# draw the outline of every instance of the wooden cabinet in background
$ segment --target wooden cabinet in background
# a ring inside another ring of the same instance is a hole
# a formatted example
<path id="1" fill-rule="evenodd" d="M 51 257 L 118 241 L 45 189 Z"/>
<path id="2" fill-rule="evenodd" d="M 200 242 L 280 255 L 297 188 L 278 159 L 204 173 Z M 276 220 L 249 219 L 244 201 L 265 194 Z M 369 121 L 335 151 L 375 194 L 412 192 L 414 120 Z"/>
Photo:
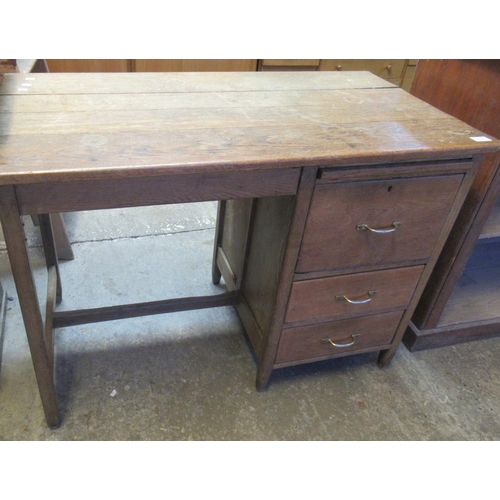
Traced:
<path id="1" fill-rule="evenodd" d="M 320 62 L 320 59 L 260 59 L 258 65 L 258 71 L 301 71 L 299 70 L 313 71 L 317 70 Z"/>
<path id="2" fill-rule="evenodd" d="M 409 90 L 416 65 L 416 60 L 402 59 L 261 59 L 258 63 L 258 71 L 368 71 L 398 86 L 402 87 L 406 90 Z"/>
<path id="3" fill-rule="evenodd" d="M 157 59 L 137 59 L 132 61 L 132 70 L 139 72 L 193 72 L 216 71 L 255 71 L 257 66 L 257 60 L 255 59 L 170 59 L 159 60 Z"/>
<path id="4" fill-rule="evenodd" d="M 459 216 L 430 279 L 404 338 L 405 345 L 413 351 L 491 337 L 500 335 L 500 211 L 499 201 L 500 189 L 500 153 L 485 155 Z M 420 60 L 410 92 L 423 100 L 496 138 L 500 138 L 500 60 Z"/>
<path id="5" fill-rule="evenodd" d="M 111 60 L 69 59 L 59 60 L 49 59 L 47 62 L 50 72 L 172 72 L 239 71 L 368 71 L 404 89 L 409 90 L 416 66 L 416 60 L 398 59 L 288 59 L 133 59 Z"/>
<path id="6" fill-rule="evenodd" d="M 400 86 L 406 66 L 408 60 L 402 59 L 389 59 L 385 60 L 373 59 L 353 59 L 349 60 L 343 59 L 334 60 L 326 59 L 320 60 L 319 70 L 340 71 L 368 71 L 396 85 Z"/>
<path id="7" fill-rule="evenodd" d="M 409 92 L 415 75 L 418 62 L 418 59 L 409 59 L 406 66 L 402 79 L 400 86 L 405 90 Z"/>
<path id="8" fill-rule="evenodd" d="M 136 59 L 108 60 L 86 59 L 66 59 L 62 60 L 49 59 L 47 62 L 50 72 L 168 72 L 223 71 L 255 71 L 257 67 L 257 60 L 245 59 Z"/>
<path id="9" fill-rule="evenodd" d="M 131 71 L 131 60 L 125 59 L 47 59 L 46 61 L 50 72 L 126 72 Z"/>

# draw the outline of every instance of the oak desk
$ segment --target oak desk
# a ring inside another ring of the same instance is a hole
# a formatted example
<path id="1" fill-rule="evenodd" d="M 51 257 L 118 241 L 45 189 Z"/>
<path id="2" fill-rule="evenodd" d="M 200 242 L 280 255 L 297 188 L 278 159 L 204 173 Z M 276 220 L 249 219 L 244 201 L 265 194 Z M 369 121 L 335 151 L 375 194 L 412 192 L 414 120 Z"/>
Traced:
<path id="1" fill-rule="evenodd" d="M 481 154 L 498 149 L 500 143 L 439 111 L 369 73 L 307 73 L 63 74 L 5 75 L 0 88 L 1 127 L 0 215 L 45 414 L 51 428 L 60 424 L 53 369 L 52 329 L 90 322 L 230 304 L 235 305 L 259 358 L 257 387 L 266 387 L 273 368 L 373 350 L 380 351 L 379 364 L 386 365 L 394 354 L 469 187 Z M 220 199 L 214 254 L 213 279 L 217 283 L 222 274 L 229 291 L 216 296 L 183 298 L 81 311 L 55 311 L 63 296 L 49 213 L 187 202 Z M 49 278 L 45 323 L 40 312 L 20 216 L 39 214 Z"/>

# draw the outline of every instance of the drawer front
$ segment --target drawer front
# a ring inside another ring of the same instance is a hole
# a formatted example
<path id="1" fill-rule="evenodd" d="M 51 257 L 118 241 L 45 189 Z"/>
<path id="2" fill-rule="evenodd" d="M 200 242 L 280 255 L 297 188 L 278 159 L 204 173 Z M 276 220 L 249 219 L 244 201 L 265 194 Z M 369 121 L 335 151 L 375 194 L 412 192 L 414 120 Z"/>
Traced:
<path id="1" fill-rule="evenodd" d="M 307 360 L 326 358 L 389 345 L 392 340 L 403 313 L 399 311 L 377 315 L 337 321 L 302 327 L 284 329 L 282 333 L 275 362 L 276 364 Z"/>
<path id="2" fill-rule="evenodd" d="M 373 314 L 384 311 L 406 308 L 412 297 L 424 266 L 415 266 L 411 267 L 370 272 L 293 282 L 285 319 L 285 323 L 313 323 L 335 318 Z"/>
<path id="3" fill-rule="evenodd" d="M 401 78 L 405 66 L 406 60 L 402 59 L 384 60 L 379 60 L 375 59 L 369 60 L 321 60 L 320 65 L 320 70 L 349 71 L 368 71 L 384 79 L 393 79 L 397 80 Z"/>
<path id="4" fill-rule="evenodd" d="M 410 263 L 428 258 L 440 233 L 462 180 L 462 174 L 432 177 L 317 185 L 314 192 L 297 264 L 297 272 L 344 269 L 362 266 Z M 374 232 L 370 230 L 383 231 L 389 232 Z"/>
<path id="5" fill-rule="evenodd" d="M 317 67 L 320 63 L 320 59 L 262 59 L 261 62 L 262 67 L 289 67 L 292 69 L 295 67 L 304 67 L 308 66 L 313 67 Z"/>

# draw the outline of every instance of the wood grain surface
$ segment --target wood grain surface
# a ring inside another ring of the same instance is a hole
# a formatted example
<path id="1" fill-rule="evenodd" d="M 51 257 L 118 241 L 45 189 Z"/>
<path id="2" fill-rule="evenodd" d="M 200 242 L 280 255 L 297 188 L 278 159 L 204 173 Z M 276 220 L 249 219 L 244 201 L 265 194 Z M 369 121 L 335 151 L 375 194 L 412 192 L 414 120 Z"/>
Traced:
<path id="1" fill-rule="evenodd" d="M 0 184 L 127 177 L 173 173 L 219 171 L 300 166 L 330 166 L 402 159 L 408 160 L 428 155 L 438 158 L 463 156 L 499 148 L 500 141 L 476 142 L 470 138 L 481 133 L 367 72 L 193 73 L 103 73 L 6 75 L 0 89 Z"/>
<path id="2" fill-rule="evenodd" d="M 317 324 L 294 328 L 285 328 L 282 333 L 276 357 L 276 364 L 304 362 L 306 360 L 324 359 L 366 350 L 388 346 L 391 342 L 402 315 L 401 311 L 388 313 Z M 323 339 L 330 339 L 336 346 L 323 342 Z"/>
<path id="3" fill-rule="evenodd" d="M 293 283 L 288 304 L 285 321 L 288 324 L 303 322 L 315 323 L 329 319 L 365 315 L 405 308 L 411 300 L 424 266 L 415 266 L 404 268 L 383 270 L 302 281 Z M 351 300 L 359 301 L 368 299 L 368 291 L 377 292 L 369 302 L 357 304 L 352 304 L 344 300 L 337 300 L 337 296 L 344 295 Z"/>
<path id="4" fill-rule="evenodd" d="M 351 268 L 363 265 L 391 264 L 427 259 L 433 249 L 464 175 L 455 175 L 418 178 L 318 185 L 315 189 L 297 265 L 297 273 L 333 269 Z M 376 230 L 390 229 L 395 221 L 402 225 L 391 233 L 377 234 L 367 230 L 361 231 L 357 229 L 357 224 L 365 224 Z"/>

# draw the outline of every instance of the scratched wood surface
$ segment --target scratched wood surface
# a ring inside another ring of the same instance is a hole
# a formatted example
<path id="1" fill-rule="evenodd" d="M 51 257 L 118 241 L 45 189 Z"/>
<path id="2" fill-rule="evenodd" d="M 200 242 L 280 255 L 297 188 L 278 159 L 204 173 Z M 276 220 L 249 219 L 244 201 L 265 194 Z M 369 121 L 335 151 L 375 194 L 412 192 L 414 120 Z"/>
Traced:
<path id="1" fill-rule="evenodd" d="M 500 141 L 476 142 L 469 137 L 483 134 L 367 72 L 245 73 L 182 73 L 68 74 L 6 75 L 0 88 L 0 184 L 129 177 L 173 173 L 219 171 L 315 165 L 333 166 L 356 162 L 373 162 L 414 159 L 422 156 L 440 158 L 489 151 L 500 147 Z"/>

